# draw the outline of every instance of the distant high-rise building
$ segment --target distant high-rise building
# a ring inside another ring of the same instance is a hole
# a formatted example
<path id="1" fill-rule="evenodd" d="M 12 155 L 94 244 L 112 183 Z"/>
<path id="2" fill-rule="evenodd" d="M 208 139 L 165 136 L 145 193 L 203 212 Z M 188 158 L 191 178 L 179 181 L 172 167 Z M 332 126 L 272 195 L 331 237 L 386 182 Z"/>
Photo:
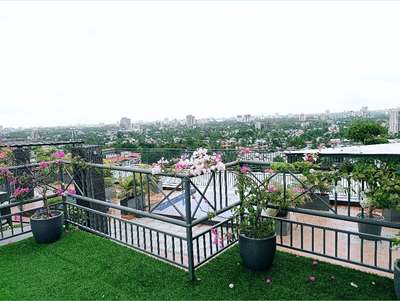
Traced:
<path id="1" fill-rule="evenodd" d="M 299 121 L 303 122 L 307 120 L 307 118 L 305 114 L 300 114 L 299 117 Z"/>
<path id="2" fill-rule="evenodd" d="M 131 128 L 131 119 L 126 117 L 122 117 L 124 118 L 121 118 L 120 123 L 120 128 L 124 130 L 130 130 Z"/>
<path id="3" fill-rule="evenodd" d="M 243 116 L 244 122 L 248 123 L 249 121 L 250 123 L 251 117 L 251 115 L 250 114 L 246 114 Z"/>
<path id="4" fill-rule="evenodd" d="M 390 110 L 389 123 L 389 133 L 393 134 L 397 134 L 400 130 L 400 108 L 398 108 Z"/>
<path id="5" fill-rule="evenodd" d="M 195 126 L 196 121 L 195 116 L 191 115 L 187 115 L 186 118 L 186 124 L 188 127 L 192 127 Z"/>
<path id="6" fill-rule="evenodd" d="M 368 106 L 363 106 L 360 111 L 361 118 L 362 117 L 368 117 L 369 115 L 368 110 Z"/>
<path id="7" fill-rule="evenodd" d="M 40 138 L 39 132 L 38 129 L 32 129 L 30 137 L 31 140 L 39 140 Z"/>
<path id="8" fill-rule="evenodd" d="M 72 140 L 77 139 L 78 134 L 78 130 L 75 128 L 71 128 L 71 138 Z"/>

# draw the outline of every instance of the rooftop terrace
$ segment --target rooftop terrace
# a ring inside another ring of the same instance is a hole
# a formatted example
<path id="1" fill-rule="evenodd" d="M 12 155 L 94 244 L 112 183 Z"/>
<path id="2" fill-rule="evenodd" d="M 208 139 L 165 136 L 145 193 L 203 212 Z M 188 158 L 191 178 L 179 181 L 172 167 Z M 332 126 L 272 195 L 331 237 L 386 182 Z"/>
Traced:
<path id="1" fill-rule="evenodd" d="M 21 202 L 12 197 L 15 186 L 5 181 L 3 193 L 10 197 L 0 205 L 0 246 L 0 264 L 5 281 L 0 288 L 0 299 L 218 299 L 394 299 L 393 279 L 394 260 L 400 257 L 400 251 L 393 248 L 392 240 L 400 228 L 399 220 L 370 221 L 356 216 L 361 212 L 359 195 L 364 186 L 350 177 L 340 179 L 325 200 L 321 199 L 313 186 L 302 184 L 301 175 L 288 171 L 272 171 L 266 162 L 236 161 L 226 164 L 226 170 L 211 172 L 197 176 L 180 173 L 163 172 L 156 175 L 146 169 L 88 163 L 76 166 L 67 161 L 57 161 L 57 172 L 51 180 L 48 198 L 54 199 L 53 206 L 63 211 L 66 231 L 62 240 L 50 245 L 37 245 L 31 238 L 18 242 L 14 241 L 31 235 L 29 219 L 33 212 L 43 209 L 42 199 L 37 195 Z M 270 270 L 260 273 L 249 272 L 241 265 L 237 244 L 239 236 L 239 220 L 231 211 L 243 203 L 247 195 L 241 195 L 235 188 L 239 167 L 244 165 L 252 169 L 247 175 L 261 185 L 266 181 L 284 190 L 283 198 L 295 198 L 305 195 L 316 197 L 319 208 L 289 207 L 287 217 L 263 216 L 274 220 L 279 228 L 276 232 L 276 241 L 279 251 Z M 104 172 L 119 171 L 133 175 L 131 198 L 135 203 L 133 207 L 122 203 L 118 197 L 105 198 Z M 35 173 L 38 163 L 11 167 L 13 173 L 22 172 Z M 358 232 L 360 224 L 382 228 L 380 234 Z M 73 188 L 75 192 L 57 198 L 56 187 Z M 290 197 L 286 193 L 296 185 L 302 187 L 301 191 Z M 171 180 L 168 189 L 162 186 L 163 179 Z"/>
<path id="2" fill-rule="evenodd" d="M 391 279 L 325 263 L 313 264 L 313 260 L 281 252 L 277 252 L 272 269 L 266 272 L 249 272 L 242 267 L 237 246 L 230 248 L 208 264 L 198 269 L 197 276 L 200 281 L 188 282 L 185 271 L 100 237 L 78 230 L 72 230 L 65 233 L 63 239 L 51 245 L 38 245 L 31 238 L 15 243 L 0 247 L 3 280 L 0 289 L 0 299 L 20 300 L 53 299 L 155 299 L 160 300 L 183 299 L 187 300 L 200 299 L 220 300 L 267 299 L 394 299 L 393 283 Z M 315 281 L 310 281 L 310 276 L 315 277 Z M 269 278 L 271 283 L 266 283 Z"/>

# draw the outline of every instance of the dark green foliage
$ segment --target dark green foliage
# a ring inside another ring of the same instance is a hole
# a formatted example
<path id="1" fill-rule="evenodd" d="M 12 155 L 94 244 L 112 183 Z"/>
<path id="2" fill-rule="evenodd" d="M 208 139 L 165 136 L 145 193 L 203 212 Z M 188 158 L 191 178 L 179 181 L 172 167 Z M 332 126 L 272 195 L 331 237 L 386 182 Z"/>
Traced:
<path id="1" fill-rule="evenodd" d="M 78 231 L 66 233 L 61 241 L 48 245 L 38 245 L 31 239 L 0 248 L 1 279 L 0 292 L 0 299 L 17 300 L 97 300 L 104 299 L 201 300 L 297 299 L 332 300 L 336 299 L 359 300 L 374 299 L 378 300 L 395 299 L 393 280 L 325 263 L 314 266 L 311 259 L 277 252 L 272 269 L 266 272 L 250 272 L 245 270 L 240 263 L 238 247 L 234 247 L 198 270 L 197 275 L 201 280 L 191 284 L 184 271 L 94 235 Z M 311 275 L 316 277 L 316 281 L 312 284 L 307 279 Z M 271 277 L 273 284 L 266 284 L 265 277 Z M 358 288 L 351 286 L 351 282 L 357 284 Z M 234 288 L 229 288 L 230 283 L 234 284 Z"/>
<path id="2" fill-rule="evenodd" d="M 386 143 L 388 142 L 386 137 L 387 135 L 387 129 L 377 122 L 371 120 L 365 119 L 360 119 L 353 122 L 348 129 L 347 134 L 347 138 L 357 142 L 360 142 L 364 144 L 369 144 Z"/>

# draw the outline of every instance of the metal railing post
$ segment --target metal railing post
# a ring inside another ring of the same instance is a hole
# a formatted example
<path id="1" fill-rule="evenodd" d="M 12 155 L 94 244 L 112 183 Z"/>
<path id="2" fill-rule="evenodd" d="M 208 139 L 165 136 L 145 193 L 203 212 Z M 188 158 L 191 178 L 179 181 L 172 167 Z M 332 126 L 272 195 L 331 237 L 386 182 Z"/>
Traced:
<path id="1" fill-rule="evenodd" d="M 286 172 L 283 172 L 283 195 L 284 201 L 286 201 L 287 193 L 287 189 L 286 185 L 287 187 L 286 180 Z"/>
<path id="2" fill-rule="evenodd" d="M 63 192 L 62 199 L 63 208 L 64 218 L 64 225 L 66 230 L 70 229 L 69 228 L 68 218 L 67 205 L 67 199 L 64 193 Z M 64 178 L 63 163 L 60 163 L 59 168 L 59 177 L 62 191 L 66 190 L 65 189 Z"/>
<path id="3" fill-rule="evenodd" d="M 194 264 L 193 243 L 192 223 L 191 208 L 191 203 L 190 184 L 190 180 L 187 176 L 183 179 L 183 183 L 185 194 L 185 207 L 186 215 L 185 219 L 186 223 L 186 234 L 187 244 L 188 270 L 189 281 L 193 281 L 196 279 L 195 276 Z"/>

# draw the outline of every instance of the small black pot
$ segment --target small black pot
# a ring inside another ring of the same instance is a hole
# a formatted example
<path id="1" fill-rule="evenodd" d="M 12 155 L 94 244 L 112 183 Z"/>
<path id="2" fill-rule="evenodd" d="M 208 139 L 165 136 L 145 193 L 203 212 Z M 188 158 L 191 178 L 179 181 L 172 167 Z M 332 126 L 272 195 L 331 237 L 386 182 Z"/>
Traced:
<path id="1" fill-rule="evenodd" d="M 400 214 L 396 209 L 392 208 L 388 209 L 383 209 L 383 216 L 386 221 L 393 222 L 400 222 Z"/>
<path id="2" fill-rule="evenodd" d="M 50 212 L 53 216 L 49 218 L 43 218 L 39 215 L 35 214 L 30 218 L 31 228 L 34 237 L 37 243 L 51 243 L 57 241 L 61 237 L 63 230 L 63 212 L 61 211 L 54 210 Z"/>
<path id="3" fill-rule="evenodd" d="M 358 223 L 358 229 L 359 233 L 371 234 L 372 235 L 381 236 L 382 228 L 382 226 L 378 225 L 366 224 L 362 223 Z M 365 214 L 363 219 L 373 221 L 381 220 L 385 219 L 382 216 L 374 214 L 373 218 L 367 217 L 366 218 Z M 364 235 L 359 235 L 359 237 L 364 239 L 371 240 L 379 240 L 378 238 L 368 237 L 370 236 Z M 360 213 L 356 215 L 358 216 L 357 217 L 361 218 L 363 214 Z"/>
<path id="4" fill-rule="evenodd" d="M 395 261 L 394 266 L 394 287 L 397 299 L 400 300 L 400 269 L 399 265 L 400 263 L 400 259 L 399 259 Z"/>
<path id="5" fill-rule="evenodd" d="M 240 254 L 243 263 L 245 267 L 251 270 L 258 271 L 265 270 L 271 267 L 276 251 L 276 235 L 261 239 L 250 238 L 243 235 L 239 233 L 239 240 Z"/>

